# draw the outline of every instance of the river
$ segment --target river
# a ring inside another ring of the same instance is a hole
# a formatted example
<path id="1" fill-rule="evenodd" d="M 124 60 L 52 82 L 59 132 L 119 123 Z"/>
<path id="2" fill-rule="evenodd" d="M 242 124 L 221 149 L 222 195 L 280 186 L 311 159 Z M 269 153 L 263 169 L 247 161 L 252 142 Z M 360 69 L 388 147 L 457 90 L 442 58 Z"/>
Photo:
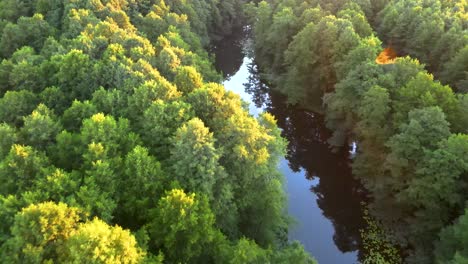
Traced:
<path id="1" fill-rule="evenodd" d="M 226 88 L 239 94 L 243 100 L 249 103 L 250 113 L 255 116 L 262 112 L 267 111 L 274 115 L 278 121 L 278 125 L 282 130 L 282 135 L 289 141 L 287 157 L 280 162 L 280 170 L 285 176 L 287 183 L 285 187 L 288 197 L 288 211 L 295 221 L 289 231 L 289 240 L 299 240 L 308 252 L 316 258 L 320 264 L 358 263 L 361 256 L 360 252 L 361 242 L 359 230 L 365 226 L 362 217 L 361 203 L 365 196 L 363 189 L 352 177 L 350 165 L 352 153 L 348 148 L 337 151 L 331 151 L 326 141 L 331 132 L 325 128 L 323 116 L 286 105 L 284 97 L 275 92 L 259 77 L 258 68 L 255 62 L 253 52 L 247 52 L 248 39 L 242 30 L 231 36 L 216 44 L 215 52 L 217 69 L 224 73 L 224 84 Z"/>

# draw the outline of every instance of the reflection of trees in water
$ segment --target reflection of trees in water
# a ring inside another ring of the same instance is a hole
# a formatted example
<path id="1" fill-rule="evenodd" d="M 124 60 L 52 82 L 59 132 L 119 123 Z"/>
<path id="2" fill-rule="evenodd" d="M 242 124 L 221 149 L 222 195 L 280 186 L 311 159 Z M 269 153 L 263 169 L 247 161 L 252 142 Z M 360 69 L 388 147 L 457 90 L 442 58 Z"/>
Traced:
<path id="1" fill-rule="evenodd" d="M 271 90 L 261 79 L 256 65 L 251 65 L 249 82 L 245 85 L 246 91 L 254 97 L 254 103 L 259 107 L 264 107 L 278 119 L 278 125 L 282 130 L 282 134 L 289 142 L 287 159 L 292 170 L 298 172 L 302 167 L 306 172 L 307 179 L 320 178 L 319 185 L 310 188 L 318 196 L 317 201 L 325 216 L 333 223 L 335 230 L 334 241 L 341 252 L 350 252 L 360 249 L 361 241 L 359 230 L 365 226 L 362 218 L 361 203 L 364 199 L 365 193 L 362 187 L 352 176 L 348 157 L 349 155 L 348 149 L 342 149 L 335 154 L 330 150 L 327 140 L 332 134 L 324 125 L 324 119 L 322 115 L 296 109 L 286 104 L 283 96 Z"/>
<path id="2" fill-rule="evenodd" d="M 234 75 L 238 71 L 242 64 L 245 55 L 243 49 L 244 35 L 244 29 L 241 27 L 233 29 L 233 34 L 224 38 L 220 41 L 214 44 L 212 50 L 212 54 L 216 54 L 215 62 L 215 66 L 218 70 L 223 72 L 223 78 L 228 79 Z"/>
<path id="3" fill-rule="evenodd" d="M 244 84 L 245 90 L 248 93 L 252 95 L 253 102 L 257 108 L 269 107 L 270 100 L 268 92 L 269 92 L 269 87 L 260 79 L 258 67 L 255 63 L 248 64 L 249 73 L 248 82 Z"/>

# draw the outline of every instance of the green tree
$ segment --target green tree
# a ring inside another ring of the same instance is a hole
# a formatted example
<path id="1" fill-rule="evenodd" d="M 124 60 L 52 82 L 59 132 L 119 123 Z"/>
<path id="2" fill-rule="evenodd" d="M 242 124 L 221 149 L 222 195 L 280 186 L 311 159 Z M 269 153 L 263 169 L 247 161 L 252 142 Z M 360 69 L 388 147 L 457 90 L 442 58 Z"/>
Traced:
<path id="1" fill-rule="evenodd" d="M 68 170 L 78 170 L 82 165 L 82 152 L 85 150 L 81 143 L 81 138 L 79 134 L 75 133 L 71 133 L 67 131 L 63 131 L 57 135 L 56 140 L 56 144 L 48 147 L 48 155 L 55 165 L 60 168 Z"/>
<path id="2" fill-rule="evenodd" d="M 109 221 L 113 218 L 114 212 L 117 206 L 118 198 L 117 194 L 118 178 L 117 169 L 121 167 L 121 163 L 120 159 L 113 159 L 110 155 L 112 152 L 102 144 L 93 142 L 88 145 L 87 151 L 83 153 L 82 179 L 81 182 L 80 189 L 77 194 L 77 203 L 88 212 L 92 216 L 97 216 L 104 220 Z"/>
<path id="3" fill-rule="evenodd" d="M 0 243 L 5 244 L 5 241 L 11 238 L 11 228 L 14 222 L 16 213 L 22 208 L 28 205 L 23 200 L 14 195 L 0 195 L 0 219 L 2 223 L 0 226 Z M 2 257 L 3 251 L 2 246 L 0 246 L 0 257 Z"/>
<path id="4" fill-rule="evenodd" d="M 292 42 L 293 38 L 299 31 L 298 24 L 298 19 L 293 12 L 292 8 L 284 8 L 274 14 L 272 19 L 272 23 L 266 36 L 267 38 L 265 39 L 270 47 L 271 51 L 271 59 L 268 61 L 272 64 L 265 64 L 272 69 L 273 72 L 281 72 L 284 64 L 284 51 L 288 49 L 289 44 Z"/>
<path id="5" fill-rule="evenodd" d="M 274 263 L 278 263 L 285 264 L 290 263 L 313 264 L 317 264 L 317 261 L 310 256 L 304 249 L 302 245 L 298 242 L 294 242 L 279 251 L 274 252 L 272 258 L 271 262 Z"/>
<path id="6" fill-rule="evenodd" d="M 181 63 L 180 59 L 171 47 L 164 47 L 157 56 L 156 63 L 158 69 L 166 78 L 171 79 L 174 77 L 177 69 L 180 65 Z"/>
<path id="7" fill-rule="evenodd" d="M 191 105 L 197 117 L 201 119 L 208 128 L 215 133 L 220 132 L 226 121 L 231 116 L 238 112 L 242 111 L 242 103 L 238 95 L 231 92 L 227 92 L 222 85 L 215 83 L 209 83 L 201 88 L 196 90 L 185 96 L 185 100 Z"/>
<path id="8" fill-rule="evenodd" d="M 245 238 L 241 238 L 237 243 L 230 248 L 224 256 L 227 259 L 223 260 L 225 263 L 236 264 L 247 263 L 251 264 L 270 263 L 286 264 L 287 263 L 310 264 L 318 263 L 306 253 L 299 243 L 295 242 L 290 245 L 288 245 L 284 248 L 274 250 L 270 249 L 264 249 L 258 246 L 255 242 Z"/>
<path id="9" fill-rule="evenodd" d="M 28 90 L 36 93 L 41 91 L 45 88 L 45 84 L 47 83 L 48 79 L 45 75 L 44 58 L 36 53 L 33 48 L 26 46 L 15 51 L 11 58 L 13 64 L 8 76 L 8 81 L 12 89 L 17 90 Z"/>
<path id="10" fill-rule="evenodd" d="M 52 110 L 58 115 L 62 115 L 65 110 L 69 107 L 69 102 L 66 97 L 66 96 L 60 88 L 53 86 L 52 87 L 48 87 L 43 90 L 40 94 L 39 97 L 40 97 L 40 101 L 46 106 Z"/>
<path id="11" fill-rule="evenodd" d="M 204 126 L 203 122 L 200 119 L 196 118 L 189 121 L 177 130 L 172 141 L 171 155 L 169 163 L 172 164 L 172 170 L 174 175 L 181 185 L 186 191 L 205 194 L 209 197 L 213 197 L 213 186 L 219 176 L 225 173 L 218 163 L 220 156 L 214 145 L 214 141 L 213 134 L 209 132 L 209 129 Z"/>
<path id="12" fill-rule="evenodd" d="M 80 187 L 81 179 L 80 175 L 77 171 L 67 172 L 61 169 L 57 169 L 53 170 L 52 169 L 45 177 L 39 178 L 34 182 L 34 186 L 31 192 L 27 192 L 23 197 L 28 202 L 33 202 L 35 203 L 45 201 L 61 202 L 69 204 L 76 204 L 76 193 Z"/>
<path id="13" fill-rule="evenodd" d="M 203 81 L 202 76 L 198 73 L 196 69 L 190 66 L 186 66 L 182 67 L 178 67 L 174 82 L 176 85 L 178 90 L 185 94 L 187 94 L 198 88 L 202 87 L 203 83 Z"/>
<path id="14" fill-rule="evenodd" d="M 39 150 L 45 150 L 49 145 L 53 144 L 56 136 L 60 132 L 61 128 L 60 124 L 55 120 L 56 118 L 52 111 L 42 104 L 40 104 L 32 113 L 32 114 L 24 118 L 24 125 L 20 130 L 20 134 L 23 140 L 26 144 L 34 147 Z"/>
<path id="15" fill-rule="evenodd" d="M 229 261 L 229 263 L 235 264 L 248 263 L 250 264 L 269 263 L 269 256 L 271 252 L 260 247 L 254 242 L 250 240 L 246 239 L 240 239 L 236 245 L 233 249 L 232 255 Z"/>
<path id="16" fill-rule="evenodd" d="M 421 72 L 419 73 L 404 86 L 397 91 L 397 98 L 393 99 L 395 112 L 394 117 L 394 126 L 397 127 L 406 121 L 408 112 L 412 109 L 434 106 L 440 107 L 446 115 L 448 121 L 455 126 L 457 120 L 455 120 L 458 114 L 458 102 L 456 97 L 451 88 L 447 86 L 443 86 L 439 83 L 434 81 L 432 76 Z"/>
<path id="17" fill-rule="evenodd" d="M 166 103 L 161 100 L 157 100 L 144 112 L 142 138 L 146 146 L 150 147 L 151 153 L 162 160 L 169 158 L 169 149 L 170 139 L 182 124 L 193 118 L 193 112 L 189 104 L 179 101 L 170 102 Z"/>
<path id="18" fill-rule="evenodd" d="M 149 155 L 148 150 L 142 146 L 138 146 L 128 153 L 125 159 L 124 172 L 122 176 L 119 180 L 119 185 L 118 190 L 120 201 L 118 215 L 121 223 L 126 223 L 126 225 L 134 228 L 139 227 L 150 220 L 147 210 L 156 206 L 159 199 L 163 196 L 164 192 L 169 186 L 169 180 L 158 161 L 153 156 Z"/>
<path id="19" fill-rule="evenodd" d="M 124 87 L 126 80 L 130 78 L 131 74 L 129 67 L 132 61 L 127 58 L 123 45 L 115 43 L 110 43 L 106 48 L 99 61 L 95 65 L 94 71 L 95 70 L 94 74 L 100 77 L 94 82 L 107 89 L 113 89 L 117 88 Z"/>
<path id="20" fill-rule="evenodd" d="M 229 117 L 223 128 L 223 133 L 218 135 L 218 144 L 224 147 L 223 156 L 220 160 L 221 165 L 226 168 L 233 185 L 234 200 L 238 206 L 239 214 L 239 225 L 241 233 L 250 238 L 254 239 L 262 246 L 274 243 L 277 233 L 285 224 L 283 215 L 284 195 L 282 188 L 282 176 L 277 170 L 276 165 L 279 159 L 284 153 L 284 142 L 279 136 L 280 132 L 276 126 L 276 122 L 271 115 L 265 114 L 260 117 L 260 122 L 245 113 L 240 113 Z"/>
<path id="21" fill-rule="evenodd" d="M 18 137 L 16 133 L 16 130 L 7 124 L 3 123 L 4 124 L 0 124 L 0 160 L 2 160 L 7 156 L 10 151 L 12 145 L 18 142 Z"/>
<path id="22" fill-rule="evenodd" d="M 16 145 L 16 144 L 11 147 L 9 154 L 0 164 L 0 177 L 2 180 L 2 184 L 0 187 L 0 194 L 10 194 L 19 193 L 30 190 L 34 182 L 38 179 L 44 177 L 48 170 L 49 162 L 47 158 L 43 153 L 39 152 L 28 146 Z"/>
<path id="23" fill-rule="evenodd" d="M 128 230 L 124 230 L 118 226 L 111 227 L 101 220 L 95 218 L 94 220 L 80 224 L 75 231 L 67 240 L 65 244 L 66 252 L 63 259 L 64 262 L 75 263 L 121 263 L 136 264 L 141 262 L 144 257 L 144 253 L 139 249 L 135 238 Z"/>
<path id="24" fill-rule="evenodd" d="M 85 100 L 89 99 L 92 93 L 97 89 L 96 84 L 93 79 L 93 63 L 88 55 L 83 53 L 83 51 L 74 49 L 63 55 L 54 55 L 51 60 L 56 70 L 54 77 L 56 84 L 62 88 L 69 97 L 70 99 Z"/>
<path id="25" fill-rule="evenodd" d="M 254 32 L 255 38 L 256 56 L 258 60 L 266 65 L 272 65 L 267 63 L 271 57 L 271 46 L 267 41 L 267 36 L 270 31 L 269 30 L 271 23 L 271 18 L 273 11 L 273 9 L 269 2 L 265 1 L 261 1 L 258 5 L 254 12 L 254 16 L 253 20 L 255 21 Z"/>
<path id="26" fill-rule="evenodd" d="M 337 13 L 338 18 L 342 18 L 351 21 L 356 32 L 362 38 L 371 36 L 373 32 L 371 27 L 369 24 L 365 15 L 361 10 L 361 12 L 354 9 L 344 9 Z"/>
<path id="27" fill-rule="evenodd" d="M 285 91 L 288 95 L 288 100 L 292 103 L 304 103 L 308 101 L 307 106 L 316 109 L 321 107 L 321 99 L 324 93 L 333 91 L 334 85 L 337 81 L 335 64 L 343 60 L 345 55 L 359 44 L 359 37 L 354 30 L 352 23 L 347 20 L 331 16 L 323 17 L 318 24 L 310 23 L 296 35 L 285 53 L 286 63 L 289 67 L 283 87 L 290 87 Z"/>
<path id="28" fill-rule="evenodd" d="M 175 262 L 195 262 L 201 258 L 209 243 L 213 240 L 214 234 L 213 223 L 214 225 L 214 217 L 209 207 L 207 199 L 205 197 L 193 194 L 187 194 L 182 190 L 178 189 L 174 189 L 168 192 L 166 196 L 159 201 L 158 206 L 153 212 L 154 216 L 149 228 L 149 232 L 156 246 L 161 249 L 168 261 Z"/>
<path id="29" fill-rule="evenodd" d="M 97 108 L 92 104 L 88 101 L 81 102 L 76 99 L 69 108 L 65 110 L 63 114 L 61 119 L 65 129 L 75 132 L 79 130 L 84 120 L 89 118 L 98 112 Z"/>
<path id="30" fill-rule="evenodd" d="M 50 25 L 56 28 L 60 28 L 63 16 L 64 9 L 62 1 L 56 0 L 49 1 L 45 0 L 37 0 L 39 1 L 35 1 L 35 11 L 44 15 L 45 19 L 47 20 Z"/>
<path id="31" fill-rule="evenodd" d="M 455 88 L 460 92 L 468 93 L 468 70 L 466 66 L 468 63 L 468 45 L 467 45 L 462 49 L 444 66 L 444 70 L 441 74 L 441 79 L 446 83 L 453 83 Z"/>
<path id="32" fill-rule="evenodd" d="M 133 93 L 128 99 L 128 106 L 127 115 L 137 122 L 133 125 L 137 125 L 140 130 L 143 126 L 144 119 L 143 117 L 144 113 L 152 104 L 155 100 L 170 101 L 175 100 L 180 97 L 181 94 L 173 84 L 162 78 L 160 81 L 152 81 L 146 82 L 142 85 L 134 89 Z"/>
<path id="33" fill-rule="evenodd" d="M 389 128 L 387 124 L 391 108 L 390 104 L 391 102 L 390 96 L 388 90 L 379 86 L 372 86 L 364 95 L 358 110 L 360 121 L 357 125 L 358 130 L 365 139 L 374 138 L 381 144 L 386 140 Z"/>
<path id="34" fill-rule="evenodd" d="M 77 209 L 68 207 L 65 203 L 55 204 L 50 202 L 35 205 L 31 205 L 16 214 L 13 226 L 11 230 L 12 235 L 2 247 L 1 253 L 2 259 L 8 263 L 38 263 L 51 262 L 56 260 L 63 256 L 66 246 L 64 245 L 73 233 L 78 224 L 81 219 L 80 213 Z"/>
<path id="35" fill-rule="evenodd" d="M 28 17 L 27 16 L 32 16 L 32 7 L 33 7 L 31 2 L 19 2 L 19 3 L 13 0 L 9 0 L 7 1 L 2 1 L 0 4 L 0 17 L 5 20 L 14 22 L 15 21 L 22 16 Z"/>
<path id="36" fill-rule="evenodd" d="M 120 116 L 124 116 L 125 109 L 127 108 L 127 98 L 121 90 L 114 89 L 110 90 L 106 90 L 102 87 L 101 87 L 93 93 L 91 103 L 96 106 L 97 110 L 102 113 L 118 117 Z"/>
<path id="37" fill-rule="evenodd" d="M 409 121 L 400 127 L 400 133 L 393 136 L 388 142 L 391 152 L 387 158 L 387 168 L 391 171 L 393 176 L 399 178 L 394 182 L 397 186 L 393 187 L 397 190 L 402 190 L 405 185 L 405 180 L 399 177 L 407 175 L 408 171 L 413 169 L 413 164 L 422 160 L 424 154 L 424 150 L 433 150 L 437 148 L 440 141 L 447 139 L 450 135 L 449 123 L 446 120 L 445 115 L 439 107 L 429 107 L 411 111 L 408 115 Z"/>
<path id="38" fill-rule="evenodd" d="M 282 175 L 278 173 L 277 163 L 285 153 L 285 143 L 273 117 L 267 113 L 256 118 L 248 114 L 240 96 L 223 88 L 220 75 L 213 67 L 214 58 L 205 48 L 242 22 L 243 0 L 166 1 L 161 0 L 63 1 L 53 0 L 15 1 L 0 1 L 0 132 L 0 259 L 7 263 L 162 263 L 164 259 L 170 263 L 233 263 L 237 262 L 310 263 L 303 249 L 296 245 L 286 246 L 285 233 L 287 226 Z M 275 3 L 262 3 L 264 31 L 268 43 L 263 58 L 271 56 L 275 69 L 285 69 L 284 52 L 305 22 L 327 28 L 321 17 L 332 13 L 315 7 L 315 3 L 288 0 Z M 344 20 L 317 35 L 337 36 L 345 44 L 327 42 L 331 47 L 322 59 L 333 64 L 344 60 L 346 44 L 360 38 L 350 27 L 361 22 L 361 16 L 352 22 Z M 337 60 L 325 57 L 334 52 L 341 54 Z M 118 226 L 135 230 L 135 236 Z M 325 65 L 333 70 L 346 67 Z M 89 221 L 83 216 L 99 218 Z M 336 6 L 344 6 L 341 0 Z"/>
<path id="39" fill-rule="evenodd" d="M 43 18 L 42 14 L 36 14 L 31 17 L 20 17 L 17 22 L 17 24 L 9 23 L 5 26 L 2 36 L 0 40 L 0 54 L 4 57 L 8 57 L 12 54 L 19 48 L 23 46 L 28 45 L 32 47 L 37 51 L 41 49 L 45 41 L 48 37 L 54 33 L 53 29 Z"/>
<path id="40" fill-rule="evenodd" d="M 465 213 L 459 218 L 458 218 L 454 224 L 447 227 L 440 232 L 439 236 L 440 240 L 436 242 L 435 259 L 435 263 L 465 263 L 468 259 L 468 255 L 466 251 L 467 247 L 468 225 L 468 212 L 465 208 Z"/>
<path id="41" fill-rule="evenodd" d="M 23 124 L 23 117 L 29 114 L 36 108 L 38 99 L 34 93 L 27 91 L 8 91 L 0 100 L 0 120 L 14 126 L 18 127 Z"/>
<path id="42" fill-rule="evenodd" d="M 439 230 L 450 223 L 452 217 L 454 212 L 460 212 L 463 210 L 467 196 L 464 191 L 467 185 L 468 159 L 466 154 L 468 153 L 468 139 L 467 135 L 453 135 L 449 138 L 441 142 L 439 148 L 433 151 L 425 151 L 425 155 L 422 161 L 417 164 L 415 174 L 408 183 L 408 187 L 400 191 L 397 198 L 413 208 L 414 215 L 413 220 L 416 224 L 411 226 L 410 230 L 412 235 L 409 239 L 414 244 L 419 243 L 418 246 L 423 249 L 425 254 L 429 254 L 433 248 L 432 241 L 436 241 Z"/>
<path id="43" fill-rule="evenodd" d="M 107 154 L 111 157 L 119 156 L 119 154 L 125 154 L 135 147 L 139 141 L 138 136 L 130 131 L 129 122 L 127 119 L 120 118 L 117 122 L 112 116 L 107 116 L 101 113 L 99 113 L 92 116 L 91 118 L 84 120 L 81 130 L 81 136 L 83 144 L 86 145 L 93 143 L 101 143 L 105 146 Z"/>

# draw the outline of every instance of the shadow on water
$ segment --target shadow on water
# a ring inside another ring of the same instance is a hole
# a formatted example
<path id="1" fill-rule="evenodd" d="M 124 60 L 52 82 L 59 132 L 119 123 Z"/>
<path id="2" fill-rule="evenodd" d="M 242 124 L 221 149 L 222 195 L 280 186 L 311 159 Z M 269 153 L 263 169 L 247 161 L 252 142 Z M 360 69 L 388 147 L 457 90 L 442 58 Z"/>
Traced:
<path id="1" fill-rule="evenodd" d="M 244 40 L 245 32 L 244 28 L 234 28 L 232 35 L 226 37 L 220 41 L 213 43 L 211 50 L 212 53 L 217 55 L 215 59 L 215 67 L 223 73 L 223 77 L 225 80 L 229 79 L 236 74 L 243 63 L 244 58 L 246 55 L 243 48 L 244 46 Z"/>
<path id="2" fill-rule="evenodd" d="M 349 158 L 350 154 L 348 149 L 341 149 L 336 153 L 332 152 L 326 140 L 331 136 L 331 132 L 324 126 L 324 119 L 322 115 L 298 109 L 287 105 L 285 97 L 277 92 L 271 91 L 265 83 L 261 81 L 256 65 L 251 65 L 249 82 L 245 84 L 246 89 L 253 97 L 253 102 L 275 116 L 278 121 L 278 125 L 282 130 L 282 136 L 288 140 L 288 152 L 286 158 L 290 169 L 295 173 L 303 171 L 305 177 L 313 183 L 310 189 L 317 197 L 317 203 L 324 216 L 332 222 L 335 232 L 333 239 L 340 252 L 350 252 L 358 250 L 361 244 L 360 234 L 359 230 L 365 226 L 362 219 L 361 204 L 366 195 L 361 185 L 352 177 Z M 308 230 L 301 230 L 302 233 Z"/>
<path id="3" fill-rule="evenodd" d="M 269 85 L 260 78 L 259 70 L 253 59 L 247 57 L 242 49 L 243 35 L 239 35 L 240 40 L 233 41 L 232 37 L 227 39 L 225 43 L 218 44 L 216 52 L 218 69 L 224 71 L 226 79 L 225 83 L 226 89 L 239 93 L 243 99 L 251 104 L 250 109 L 252 114 L 266 111 L 274 115 L 278 121 L 278 125 L 282 130 L 282 135 L 289 141 L 287 156 L 280 164 L 280 169 L 287 179 L 286 190 L 289 198 L 288 209 L 290 215 L 296 220 L 296 224 L 291 228 L 289 236 L 290 240 L 299 240 L 312 255 L 321 263 L 357 263 L 360 256 L 361 239 L 359 230 L 365 226 L 362 218 L 361 203 L 365 198 L 365 193 L 357 181 L 353 179 L 350 166 L 350 149 L 342 149 L 336 152 L 331 151 L 326 140 L 331 136 L 331 132 L 324 126 L 324 119 L 322 115 L 298 109 L 286 104 L 285 97 L 271 89 Z"/>

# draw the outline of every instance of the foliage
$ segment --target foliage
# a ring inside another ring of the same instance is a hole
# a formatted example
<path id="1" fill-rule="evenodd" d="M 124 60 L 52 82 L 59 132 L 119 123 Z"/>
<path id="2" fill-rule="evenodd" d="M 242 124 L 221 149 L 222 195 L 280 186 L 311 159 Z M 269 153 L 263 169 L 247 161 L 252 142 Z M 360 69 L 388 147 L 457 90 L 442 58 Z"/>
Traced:
<path id="1" fill-rule="evenodd" d="M 363 241 L 363 247 L 366 252 L 365 255 L 364 264 L 369 264 L 373 263 L 378 264 L 398 264 L 403 262 L 399 254 L 399 250 L 385 237 L 385 232 L 379 227 L 377 222 L 369 215 L 369 212 L 366 208 L 364 217 L 367 224 L 366 230 L 360 230 Z"/>
<path id="2" fill-rule="evenodd" d="M 358 153 L 353 162 L 353 172 L 369 190 L 372 201 L 370 208 L 370 215 L 385 228 L 386 235 L 399 245 L 407 263 L 455 262 L 465 260 L 464 253 L 454 253 L 439 261 L 434 255 L 434 244 L 440 231 L 462 215 L 466 202 L 466 135 L 468 127 L 466 116 L 467 43 L 466 1 L 415 1 L 405 0 L 387 1 L 383 0 L 359 1 L 355 0 L 329 1 L 270 0 L 248 5 L 247 9 L 252 21 L 256 60 L 261 67 L 261 76 L 271 83 L 273 88 L 286 95 L 289 103 L 325 114 L 327 126 L 334 132 L 328 141 L 334 147 L 344 146 L 349 139 L 358 143 Z M 394 51 L 396 57 L 385 63 L 376 62 L 381 51 Z M 383 261 L 387 257 L 376 254 L 379 249 L 369 249 L 370 259 L 368 263 Z M 369 238 L 375 230 L 367 230 L 365 236 Z"/>
<path id="3" fill-rule="evenodd" d="M 458 218 L 454 224 L 443 229 L 440 233 L 440 240 L 436 244 L 436 250 L 435 254 L 436 258 L 436 263 L 462 263 L 466 261 L 468 257 L 466 251 L 466 239 L 468 227 L 467 226 L 467 214 L 465 209 L 465 213 L 459 218 Z"/>
<path id="4" fill-rule="evenodd" d="M 242 0 L 166 1 L 161 0 L 77 1 L 19 1 L 1 0 L 0 5 L 0 180 L 0 258 L 7 263 L 191 263 L 214 263 L 220 259 L 224 261 L 247 250 L 268 252 L 266 260 L 281 263 L 311 260 L 298 243 L 284 250 L 279 246 L 285 243 L 277 230 L 286 230 L 285 202 L 282 177 L 277 170 L 278 159 L 284 155 L 284 142 L 273 118 L 267 115 L 257 118 L 248 115 L 239 96 L 226 91 L 220 83 L 222 75 L 214 69 L 212 56 L 205 49 L 238 26 L 242 20 Z M 288 13 L 277 21 L 277 27 L 287 27 Z"/>
<path id="5" fill-rule="evenodd" d="M 64 261 L 74 263 L 108 263 L 110 262 L 135 264 L 140 262 L 144 256 L 142 252 L 138 249 L 136 240 L 128 230 L 124 230 L 120 227 L 111 227 L 101 220 L 96 219 L 79 225 L 77 229 L 69 239 L 65 243 L 66 248 L 65 259 Z"/>
<path id="6" fill-rule="evenodd" d="M 161 247 L 167 259 L 171 261 L 180 260 L 186 262 L 193 262 L 202 257 L 203 251 L 207 250 L 207 246 L 213 239 L 214 228 L 213 230 L 214 217 L 209 208 L 208 202 L 205 197 L 198 197 L 193 193 L 186 194 L 183 190 L 177 189 L 173 189 L 164 197 L 159 201 L 157 209 L 154 210 L 153 220 L 150 225 L 149 230 L 150 236 L 154 239 L 154 243 Z"/>
<path id="7" fill-rule="evenodd" d="M 129 263 L 139 263 L 145 254 L 138 248 L 135 238 L 129 232 L 119 227 L 111 227 L 99 219 L 95 219 L 84 223 L 80 223 L 83 217 L 76 208 L 69 207 L 65 204 L 56 204 L 48 202 L 29 206 L 16 214 L 14 223 L 12 227 L 12 237 L 5 242 L 1 249 L 2 259 L 9 263 L 23 262 L 28 263 L 39 263 L 57 261 L 68 263 L 106 263 L 110 262 Z"/>

